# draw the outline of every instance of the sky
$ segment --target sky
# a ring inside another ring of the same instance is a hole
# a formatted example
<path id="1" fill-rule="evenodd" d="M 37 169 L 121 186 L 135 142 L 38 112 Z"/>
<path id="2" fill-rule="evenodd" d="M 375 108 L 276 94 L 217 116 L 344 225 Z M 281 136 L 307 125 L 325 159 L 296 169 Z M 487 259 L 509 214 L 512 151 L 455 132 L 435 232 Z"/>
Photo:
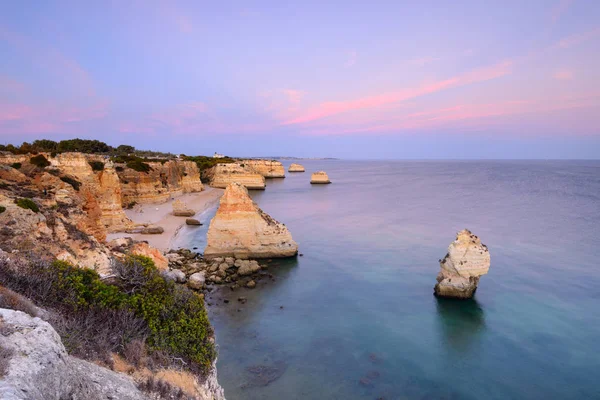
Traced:
<path id="1" fill-rule="evenodd" d="M 315 1 L 115 1 L 41 1 L 0 1 L 0 143 L 19 143 L 44 138 L 57 140 L 77 137 L 102 140 L 112 145 L 129 144 L 139 148 L 190 154 L 222 153 L 233 156 L 283 156 L 373 159 L 600 158 L 600 1 L 595 0 Z"/>

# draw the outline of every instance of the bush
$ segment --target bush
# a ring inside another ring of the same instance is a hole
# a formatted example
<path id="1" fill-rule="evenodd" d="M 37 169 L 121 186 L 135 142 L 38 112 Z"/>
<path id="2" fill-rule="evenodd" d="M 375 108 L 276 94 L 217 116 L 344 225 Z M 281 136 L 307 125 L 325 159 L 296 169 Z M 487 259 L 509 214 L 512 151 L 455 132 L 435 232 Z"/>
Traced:
<path id="1" fill-rule="evenodd" d="M 123 172 L 124 170 L 125 169 L 121 166 L 116 166 L 115 169 L 117 172 Z"/>
<path id="2" fill-rule="evenodd" d="M 33 211 L 36 213 L 40 211 L 38 205 L 32 200 L 28 198 L 21 198 L 15 200 L 15 204 L 20 207 L 24 209 L 28 209 Z"/>
<path id="3" fill-rule="evenodd" d="M 194 161 L 197 165 L 200 171 L 211 168 L 220 163 L 231 163 L 236 161 L 229 157 L 220 158 L 216 158 L 204 156 L 184 156 L 183 159 L 187 161 Z"/>
<path id="4" fill-rule="evenodd" d="M 127 167 L 134 170 L 140 172 L 147 173 L 152 169 L 149 164 L 148 164 L 144 162 L 140 159 L 134 159 L 136 160 L 129 161 L 126 163 Z"/>
<path id="5" fill-rule="evenodd" d="M 217 353 L 211 339 L 213 333 L 209 323 L 202 298 L 187 288 L 165 280 L 159 273 L 152 260 L 146 257 L 129 255 L 124 262 L 117 262 L 114 267 L 115 277 L 111 284 L 103 281 L 95 271 L 75 267 L 63 261 L 55 261 L 51 263 L 39 263 L 12 269 L 4 261 L 0 261 L 0 280 L 6 286 L 34 300 L 37 304 L 59 310 L 61 315 L 55 324 L 65 344 L 71 352 L 81 357 L 94 360 L 111 352 L 117 352 L 129 358 L 141 360 L 144 349 L 133 343 L 136 339 L 145 342 L 151 357 L 157 353 L 164 363 L 174 363 L 174 359 L 182 359 L 194 373 L 207 373 Z"/>
<path id="6" fill-rule="evenodd" d="M 59 178 L 64 182 L 69 184 L 77 191 L 79 191 L 81 184 L 82 183 L 78 181 L 73 178 L 67 176 L 63 176 Z"/>
<path id="7" fill-rule="evenodd" d="M 0 214 L 6 211 L 6 207 L 2 206 L 0 206 Z"/>
<path id="8" fill-rule="evenodd" d="M 10 166 L 13 168 L 19 170 L 21 168 L 22 164 L 20 163 L 14 163 Z"/>
<path id="9" fill-rule="evenodd" d="M 49 161 L 41 154 L 30 158 L 30 163 L 40 168 L 44 168 L 50 165 L 51 165 Z"/>
<path id="10" fill-rule="evenodd" d="M 30 300 L 7 288 L 0 286 L 0 308 L 10 309 L 24 312 L 33 317 L 38 317 L 38 311 L 34 304 Z"/>
<path id="11" fill-rule="evenodd" d="M 98 161 L 89 161 L 89 165 L 91 166 L 93 171 L 100 171 L 104 170 L 105 163 Z"/>

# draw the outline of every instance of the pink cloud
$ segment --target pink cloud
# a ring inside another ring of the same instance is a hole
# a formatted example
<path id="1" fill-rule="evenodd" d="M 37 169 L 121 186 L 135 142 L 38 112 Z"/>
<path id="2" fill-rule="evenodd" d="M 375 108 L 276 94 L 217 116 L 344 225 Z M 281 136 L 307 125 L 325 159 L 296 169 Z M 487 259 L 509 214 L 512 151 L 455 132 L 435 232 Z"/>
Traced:
<path id="1" fill-rule="evenodd" d="M 555 44 L 555 47 L 564 48 L 568 48 L 581 43 L 597 36 L 600 35 L 600 27 L 596 28 L 586 32 L 572 35 L 562 39 Z"/>
<path id="2" fill-rule="evenodd" d="M 572 80 L 574 75 L 573 72 L 574 71 L 562 69 L 557 71 L 553 74 L 553 77 L 558 80 Z"/>
<path id="3" fill-rule="evenodd" d="M 512 69 L 512 61 L 507 61 L 495 65 L 470 71 L 462 75 L 412 88 L 390 93 L 365 97 L 356 100 L 332 102 L 325 102 L 309 109 L 302 113 L 284 121 L 282 124 L 287 125 L 301 124 L 311 122 L 335 115 L 351 111 L 378 107 L 393 103 L 397 103 L 428 94 L 451 88 L 489 80 L 501 77 L 511 73 Z"/>

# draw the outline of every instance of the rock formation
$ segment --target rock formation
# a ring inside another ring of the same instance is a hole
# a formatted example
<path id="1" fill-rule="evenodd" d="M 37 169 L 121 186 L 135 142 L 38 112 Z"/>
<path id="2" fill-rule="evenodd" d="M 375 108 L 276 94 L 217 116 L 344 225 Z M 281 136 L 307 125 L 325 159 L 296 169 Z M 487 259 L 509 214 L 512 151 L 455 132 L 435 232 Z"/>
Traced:
<path id="1" fill-rule="evenodd" d="M 293 163 L 289 166 L 288 171 L 289 172 L 305 172 L 305 168 L 301 164 L 295 163 Z"/>
<path id="2" fill-rule="evenodd" d="M 109 399 L 138 400 L 149 399 L 138 390 L 132 379 L 126 376 L 109 370 L 92 363 L 69 356 L 57 333 L 50 324 L 38 318 L 34 318 L 20 311 L 0 309 L 0 323 L 3 333 L 0 337 L 0 347 L 7 356 L 5 361 L 8 365 L 5 375 L 0 378 L 0 391 L 2 398 L 30 400 L 71 399 L 88 399 L 92 400 Z"/>
<path id="3" fill-rule="evenodd" d="M 218 164 L 208 170 L 203 172 L 203 177 L 209 181 L 209 185 L 216 188 L 226 188 L 231 183 L 238 183 L 244 186 L 248 189 L 260 190 L 265 189 L 265 178 L 263 175 L 253 172 L 249 172 L 244 165 L 243 168 L 240 163 L 229 163 L 227 164 Z"/>
<path id="4" fill-rule="evenodd" d="M 310 183 L 313 184 L 327 184 L 331 183 L 326 172 L 322 171 L 319 171 L 312 174 Z"/>
<path id="5" fill-rule="evenodd" d="M 285 171 L 283 166 L 280 161 L 268 160 L 253 160 L 242 160 L 241 163 L 251 172 L 257 173 L 261 175 L 266 178 L 285 178 Z"/>
<path id="6" fill-rule="evenodd" d="M 440 262 L 440 270 L 434 290 L 435 295 L 442 297 L 467 298 L 471 298 L 476 290 L 481 275 L 487 274 L 490 264 L 490 255 L 487 246 L 484 245 L 479 238 L 468 230 L 464 229 L 457 234 L 456 240 L 449 245 L 447 254 Z"/>
<path id="7" fill-rule="evenodd" d="M 172 204 L 173 214 L 174 216 L 191 217 L 195 215 L 195 211 L 191 209 L 188 208 L 186 204 L 182 201 L 178 199 L 179 200 L 174 200 Z"/>
<path id="8" fill-rule="evenodd" d="M 137 171 L 126 166 L 126 164 L 118 164 L 119 169 L 118 173 L 122 189 L 122 204 L 125 206 L 136 203 L 142 204 L 149 203 L 163 203 L 173 197 L 184 193 L 199 192 L 203 190 L 203 186 L 200 177 L 200 173 L 196 163 L 191 161 L 171 160 L 163 163 L 159 162 L 147 162 L 151 169 L 147 172 Z"/>
<path id="9" fill-rule="evenodd" d="M 230 183 L 220 201 L 220 205 L 215 216 L 210 223 L 207 238 L 207 246 L 204 253 L 205 258 L 223 257 L 250 258 L 262 258 L 289 257 L 297 254 L 298 246 L 285 226 L 272 218 L 261 210 L 250 197 L 245 187 L 238 183 Z"/>

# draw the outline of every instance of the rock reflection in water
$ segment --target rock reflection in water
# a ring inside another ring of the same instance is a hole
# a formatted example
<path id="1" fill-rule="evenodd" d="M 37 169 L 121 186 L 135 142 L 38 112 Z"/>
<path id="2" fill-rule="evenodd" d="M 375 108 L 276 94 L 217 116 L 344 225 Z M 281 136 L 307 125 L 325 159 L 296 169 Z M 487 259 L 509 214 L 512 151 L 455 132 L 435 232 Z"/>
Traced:
<path id="1" fill-rule="evenodd" d="M 465 300 L 459 299 L 436 298 L 437 311 L 441 334 L 443 338 L 454 350 L 461 351 L 467 350 L 485 330 L 485 314 L 479 303 L 474 299 Z"/>

